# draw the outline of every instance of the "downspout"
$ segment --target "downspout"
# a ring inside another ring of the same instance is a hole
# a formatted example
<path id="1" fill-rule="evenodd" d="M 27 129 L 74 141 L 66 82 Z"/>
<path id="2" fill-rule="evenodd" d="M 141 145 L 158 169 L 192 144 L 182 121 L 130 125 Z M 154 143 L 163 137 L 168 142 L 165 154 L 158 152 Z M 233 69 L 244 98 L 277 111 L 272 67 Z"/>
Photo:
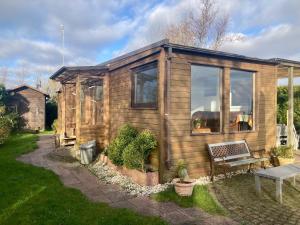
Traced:
<path id="1" fill-rule="evenodd" d="M 166 168 L 169 170 L 171 167 L 171 153 L 170 134 L 170 124 L 169 120 L 170 106 L 170 90 L 171 70 L 171 65 L 172 51 L 172 47 L 168 47 L 168 49 L 166 61 L 166 79 L 165 92 L 166 98 L 165 111 L 165 115 L 166 141 L 166 162 L 165 160 Z"/>

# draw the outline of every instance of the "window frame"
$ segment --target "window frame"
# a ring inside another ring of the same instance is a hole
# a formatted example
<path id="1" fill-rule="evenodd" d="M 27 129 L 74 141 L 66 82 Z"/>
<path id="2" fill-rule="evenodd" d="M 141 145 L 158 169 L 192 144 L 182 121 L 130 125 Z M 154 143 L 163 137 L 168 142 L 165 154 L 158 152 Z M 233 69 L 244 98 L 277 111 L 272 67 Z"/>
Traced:
<path id="1" fill-rule="evenodd" d="M 229 118 L 230 120 L 230 116 L 231 110 L 230 112 L 231 102 L 230 98 L 231 88 L 231 72 L 232 70 L 246 72 L 252 73 L 252 97 L 253 101 L 252 106 L 252 114 L 253 126 L 251 130 L 235 131 L 228 130 L 229 134 L 242 133 L 247 133 L 256 132 L 256 92 L 255 94 L 256 86 L 256 79 L 257 71 L 249 70 L 232 67 L 228 69 L 230 69 L 229 78 L 229 114 Z M 227 122 L 230 124 L 230 121 Z"/>
<path id="2" fill-rule="evenodd" d="M 131 69 L 131 108 L 136 109 L 158 109 L 158 95 L 159 77 L 159 70 L 158 63 L 159 62 L 155 61 L 153 62 L 136 67 Z M 157 77 L 156 75 L 157 81 L 156 94 L 156 98 L 155 103 L 135 103 L 134 98 L 135 100 L 135 75 L 136 73 L 150 69 L 154 69 L 152 68 L 156 68 L 157 72 Z"/>
<path id="3" fill-rule="evenodd" d="M 224 110 L 224 100 L 223 96 L 224 94 L 224 86 L 223 88 L 224 82 L 224 76 L 225 68 L 222 66 L 213 65 L 196 63 L 190 63 L 190 116 L 189 114 L 190 120 L 190 135 L 193 136 L 215 135 L 223 134 L 224 132 L 223 118 Z M 192 111 L 191 106 L 192 108 L 192 66 L 200 66 L 205 67 L 218 68 L 219 70 L 219 93 L 220 109 L 219 114 L 220 112 L 220 128 L 218 132 L 197 133 L 193 133 L 193 127 L 191 111 Z"/>

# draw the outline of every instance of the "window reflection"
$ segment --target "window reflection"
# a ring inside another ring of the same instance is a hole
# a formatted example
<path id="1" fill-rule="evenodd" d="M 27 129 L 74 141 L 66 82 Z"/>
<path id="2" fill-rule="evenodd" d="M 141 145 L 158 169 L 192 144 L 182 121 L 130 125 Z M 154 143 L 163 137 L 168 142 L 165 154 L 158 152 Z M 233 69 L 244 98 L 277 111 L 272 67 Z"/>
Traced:
<path id="1" fill-rule="evenodd" d="M 251 72 L 235 70 L 231 70 L 230 79 L 230 131 L 245 131 L 254 129 L 253 128 L 253 73 Z"/>
<path id="2" fill-rule="evenodd" d="M 132 106 L 135 107 L 156 107 L 157 103 L 157 63 L 139 68 L 134 72 L 133 77 L 133 87 Z"/>
<path id="3" fill-rule="evenodd" d="M 221 106 L 220 87 L 220 76 L 222 71 L 220 68 L 196 65 L 192 65 L 191 72 L 192 76 L 191 77 L 191 119 L 192 133 L 205 133 L 220 132 L 220 110 Z"/>

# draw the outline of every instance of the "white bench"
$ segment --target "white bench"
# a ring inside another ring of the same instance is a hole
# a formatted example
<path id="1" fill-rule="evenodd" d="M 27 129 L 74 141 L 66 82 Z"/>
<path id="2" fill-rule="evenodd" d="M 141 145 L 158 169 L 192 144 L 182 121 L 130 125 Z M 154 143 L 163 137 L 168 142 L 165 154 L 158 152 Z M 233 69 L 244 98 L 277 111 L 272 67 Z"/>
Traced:
<path id="1" fill-rule="evenodd" d="M 240 140 L 242 141 L 227 142 L 212 144 L 208 144 L 210 158 L 211 166 L 211 180 L 213 181 L 215 171 L 215 167 L 222 167 L 224 172 L 225 177 L 227 177 L 226 174 L 227 170 L 233 167 L 245 165 L 249 165 L 249 171 L 252 165 L 258 162 L 262 162 L 262 167 L 264 167 L 265 169 L 264 162 L 269 160 L 269 158 L 263 157 L 253 157 L 245 140 Z"/>

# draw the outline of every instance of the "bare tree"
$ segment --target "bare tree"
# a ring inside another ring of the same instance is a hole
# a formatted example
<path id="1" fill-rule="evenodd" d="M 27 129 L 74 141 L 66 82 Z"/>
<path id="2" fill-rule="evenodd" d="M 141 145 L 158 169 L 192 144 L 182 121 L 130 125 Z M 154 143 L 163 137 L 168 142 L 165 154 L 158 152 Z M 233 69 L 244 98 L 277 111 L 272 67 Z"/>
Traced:
<path id="1" fill-rule="evenodd" d="M 197 0 L 197 5 L 194 7 L 189 9 L 184 17 L 179 23 L 171 24 L 165 33 L 165 37 L 169 39 L 172 42 L 179 44 L 215 49 L 219 49 L 225 39 L 226 33 L 228 27 L 229 17 L 227 14 L 222 14 L 217 7 L 214 0 Z"/>
<path id="2" fill-rule="evenodd" d="M 6 67 L 2 67 L 0 71 L 0 84 L 6 85 L 8 76 L 8 69 Z"/>
<path id="3" fill-rule="evenodd" d="M 60 83 L 57 82 L 47 78 L 46 78 L 42 80 L 41 90 L 42 90 L 48 94 L 51 98 L 56 99 L 57 92 L 60 88 L 61 87 Z"/>
<path id="4" fill-rule="evenodd" d="M 22 65 L 21 68 L 19 68 L 16 72 L 16 76 L 18 85 L 22 85 L 25 84 L 26 76 L 28 72 L 24 65 Z"/>

